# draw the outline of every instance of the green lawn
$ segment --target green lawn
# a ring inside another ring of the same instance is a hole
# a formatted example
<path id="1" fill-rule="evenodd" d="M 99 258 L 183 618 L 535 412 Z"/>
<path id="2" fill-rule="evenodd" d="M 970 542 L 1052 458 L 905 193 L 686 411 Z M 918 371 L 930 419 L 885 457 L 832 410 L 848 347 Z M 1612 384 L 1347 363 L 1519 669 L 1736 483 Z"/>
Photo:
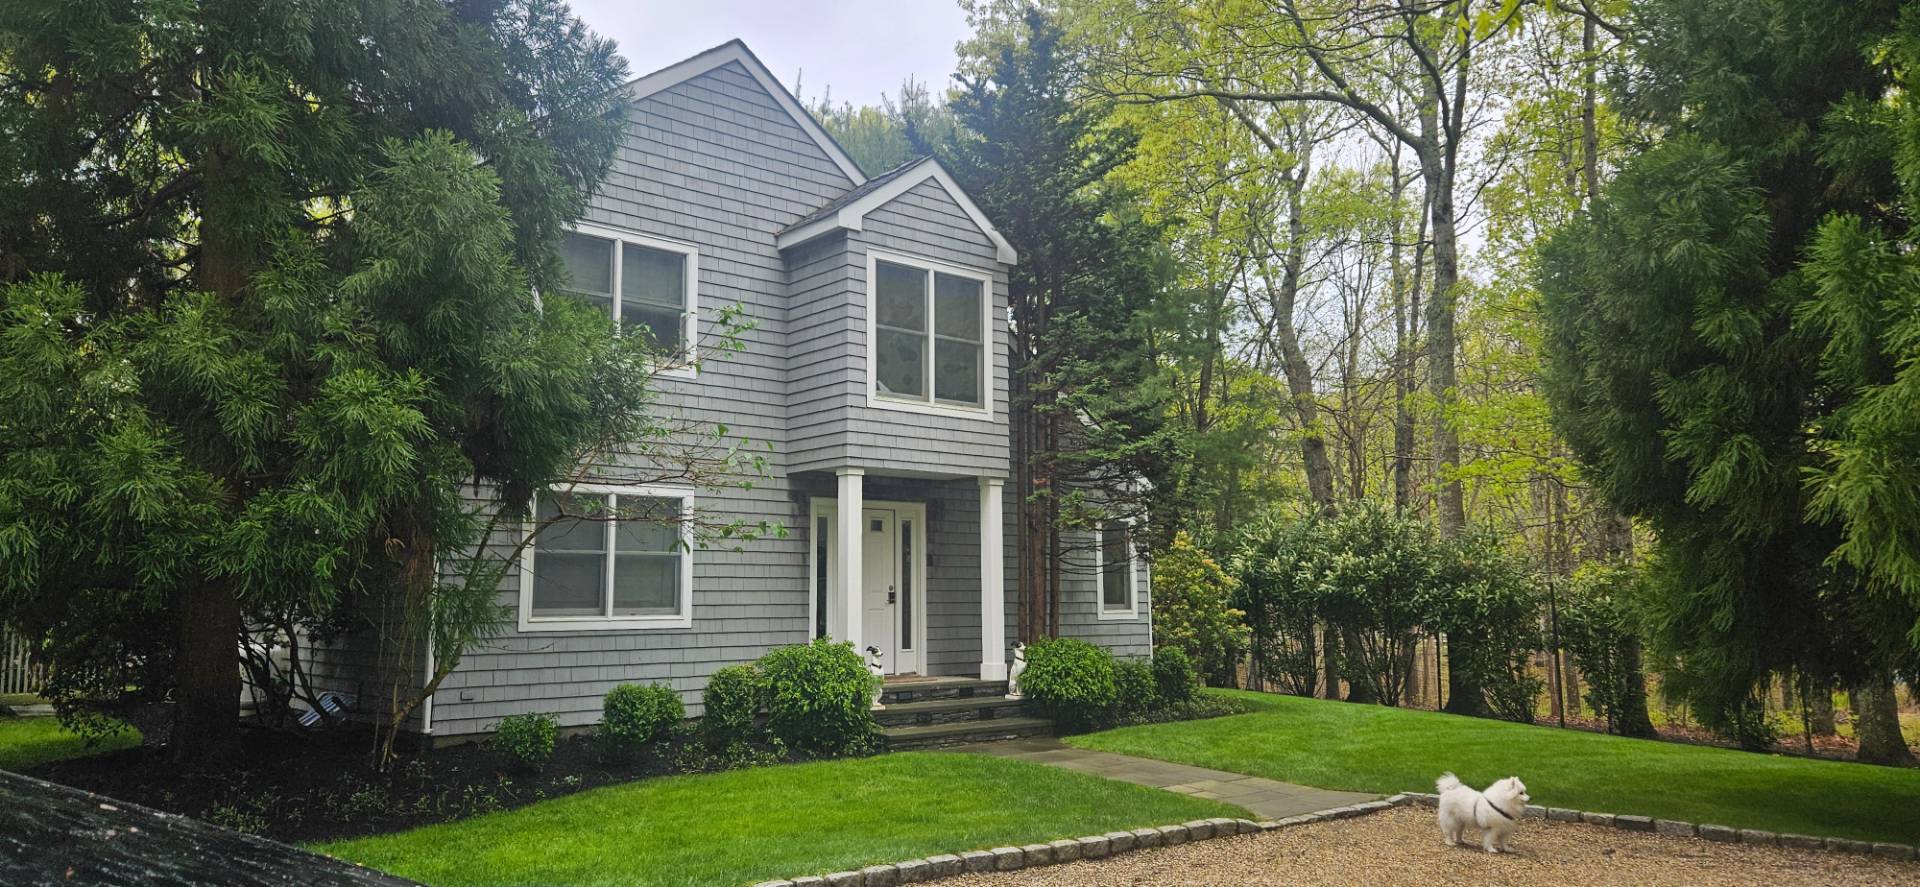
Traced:
<path id="1" fill-rule="evenodd" d="M 1076 746 L 1221 769 L 1325 788 L 1375 792 L 1432 791 L 1435 777 L 1449 769 L 1475 787 L 1512 774 L 1523 777 L 1536 804 L 1820 835 L 1911 843 L 1920 835 L 1920 770 L 1906 770 L 1652 741 L 1398 709 L 1235 691 L 1220 691 L 1258 707 L 1253 713 L 1216 719 L 1125 728 L 1068 739 Z"/>
<path id="2" fill-rule="evenodd" d="M 441 887 L 460 885 L 725 885 L 846 869 L 939 853 L 1013 845 L 1207 817 L 1249 815 L 1236 807 L 1022 762 L 957 753 L 901 753 L 875 757 L 655 779 L 599 789 L 459 822 L 320 846 L 323 852 Z"/>
<path id="3" fill-rule="evenodd" d="M 0 717 L 0 770 L 17 770 L 46 762 L 78 757 L 131 747 L 139 743 L 140 735 L 130 728 L 112 735 L 90 749 L 79 736 L 67 731 L 53 717 Z"/>

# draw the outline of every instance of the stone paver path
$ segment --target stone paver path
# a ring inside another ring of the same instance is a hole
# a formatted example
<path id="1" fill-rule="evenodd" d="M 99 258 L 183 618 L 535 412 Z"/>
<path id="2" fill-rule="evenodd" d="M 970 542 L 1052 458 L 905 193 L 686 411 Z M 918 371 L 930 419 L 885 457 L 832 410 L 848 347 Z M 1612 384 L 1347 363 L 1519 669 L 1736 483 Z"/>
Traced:
<path id="1" fill-rule="evenodd" d="M 1276 819 L 1378 799 L 1380 795 L 1326 790 L 1218 770 L 1071 747 L 1050 738 L 962 746 L 953 750 L 998 756 L 1037 763 L 1233 804 L 1247 809 L 1263 819 Z"/>

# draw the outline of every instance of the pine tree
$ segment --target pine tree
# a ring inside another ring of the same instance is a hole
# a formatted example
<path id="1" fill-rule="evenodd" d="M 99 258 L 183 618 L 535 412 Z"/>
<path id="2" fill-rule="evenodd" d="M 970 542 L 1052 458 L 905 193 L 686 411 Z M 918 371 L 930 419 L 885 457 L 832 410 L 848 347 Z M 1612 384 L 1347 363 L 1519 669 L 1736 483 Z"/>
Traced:
<path id="1" fill-rule="evenodd" d="M 1548 326 L 1545 384 L 1559 425 L 1607 502 L 1648 522 L 1661 538 L 1655 637 L 1681 664 L 1667 686 L 1690 692 L 1707 722 L 1756 746 L 1766 739 L 1754 697 L 1772 675 L 1806 674 L 1818 684 L 1853 684 L 1913 655 L 1900 635 L 1913 626 L 1919 596 L 1892 598 L 1920 535 L 1913 472 L 1886 470 L 1920 459 L 1910 395 L 1904 417 L 1882 425 L 1902 367 L 1911 378 L 1917 342 L 1896 319 L 1910 315 L 1916 294 L 1909 249 L 1888 246 L 1907 237 L 1912 195 L 1902 190 L 1900 116 L 1911 113 L 1912 39 L 1894 3 L 1715 0 L 1672 0 L 1640 6 L 1623 108 L 1654 144 L 1628 161 L 1585 218 L 1566 226 L 1543 247 L 1542 287 Z"/>
<path id="2" fill-rule="evenodd" d="M 111 700 L 128 687 L 177 700 L 172 749 L 181 760 L 213 760 L 231 744 L 240 694 L 235 655 L 244 615 L 287 614 L 320 625 L 356 603 L 388 601 L 419 614 L 437 635 L 497 618 L 489 588 L 460 599 L 438 583 L 434 560 L 473 543 L 486 528 L 459 497 L 462 482 L 483 481 L 509 512 L 609 436 L 643 435 L 648 426 L 645 354 L 586 307 L 533 293 L 560 280 L 552 247 L 608 166 L 620 131 L 625 63 L 556 0 L 346 0 L 324 6 L 248 0 L 134 4 L 27 0 L 0 6 L 0 483 L 0 616 L 48 641 L 64 703 Z"/>
<path id="3" fill-rule="evenodd" d="M 1165 272 L 1164 254 L 1154 230 L 1140 220 L 1129 195 L 1106 180 L 1131 154 L 1136 137 L 1127 130 L 1107 125 L 1110 108 L 1074 97 L 1070 51 L 1058 26 L 1040 11 L 1027 10 L 978 61 L 978 75 L 964 77 L 949 101 L 957 128 L 950 139 L 937 141 L 916 130 L 915 138 L 933 150 L 1021 255 L 1008 274 L 1012 336 L 1009 405 L 1017 502 L 1021 636 L 1029 641 L 1059 633 L 1060 576 L 1071 553 L 1061 531 L 1096 525 L 1102 514 L 1136 515 L 1142 493 L 1133 480 L 1163 470 L 1168 460 L 1161 424 L 1161 402 L 1149 383 L 1154 369 L 1135 319 L 1150 306 Z M 1073 562 L 1092 560 L 1084 551 Z"/>

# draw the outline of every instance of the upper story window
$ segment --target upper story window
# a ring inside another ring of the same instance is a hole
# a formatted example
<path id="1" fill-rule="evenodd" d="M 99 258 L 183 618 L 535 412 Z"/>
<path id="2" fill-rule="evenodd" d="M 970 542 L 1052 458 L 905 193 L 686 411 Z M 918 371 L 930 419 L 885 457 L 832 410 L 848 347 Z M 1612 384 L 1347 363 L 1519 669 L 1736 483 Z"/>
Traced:
<path id="1" fill-rule="evenodd" d="M 991 330 L 990 276 L 979 272 L 900 257 L 874 255 L 869 259 L 869 292 L 871 393 L 877 406 L 991 412 L 989 379 Z"/>
<path id="2" fill-rule="evenodd" d="M 1130 529 L 1124 522 L 1110 521 L 1100 527 L 1097 552 L 1099 605 L 1099 617 L 1103 619 L 1121 619 L 1136 618 L 1138 614 L 1136 561 Z"/>
<path id="3" fill-rule="evenodd" d="M 690 623 L 691 550 L 686 529 L 691 516 L 692 492 L 675 489 L 580 485 L 568 491 L 540 493 L 534 502 L 535 525 L 543 528 L 523 555 L 519 628 L 523 631 L 584 630 L 687 627 Z"/>
<path id="4" fill-rule="evenodd" d="M 696 285 L 698 253 L 695 247 L 583 224 L 565 236 L 560 252 L 570 279 L 565 290 L 606 308 L 624 334 L 643 334 L 667 353 L 679 355 L 676 361 L 689 359 L 697 331 Z"/>

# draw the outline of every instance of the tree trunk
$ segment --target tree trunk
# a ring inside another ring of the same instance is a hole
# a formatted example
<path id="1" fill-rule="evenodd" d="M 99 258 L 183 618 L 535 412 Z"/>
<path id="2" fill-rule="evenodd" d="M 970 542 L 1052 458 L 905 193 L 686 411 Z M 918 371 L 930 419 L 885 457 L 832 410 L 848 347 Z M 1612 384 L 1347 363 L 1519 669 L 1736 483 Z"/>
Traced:
<path id="1" fill-rule="evenodd" d="M 1650 717 L 1642 660 L 1642 644 L 1637 636 L 1630 635 L 1622 640 L 1620 651 L 1621 661 L 1621 679 L 1626 682 L 1620 698 L 1621 709 L 1615 716 L 1614 729 L 1619 735 L 1642 738 L 1656 738 L 1657 734 Z"/>
<path id="2" fill-rule="evenodd" d="M 1375 704 L 1381 702 L 1380 695 L 1374 685 L 1374 676 L 1370 666 L 1347 669 L 1349 686 L 1345 700 L 1352 703 Z M 1362 649 L 1361 640 L 1357 632 L 1349 630 L 1343 633 L 1343 645 L 1349 652 L 1349 663 L 1362 663 L 1361 657 L 1354 652 Z"/>
<path id="3" fill-rule="evenodd" d="M 1408 404 L 1412 391 L 1412 332 L 1409 322 L 1408 299 L 1408 273 L 1403 264 L 1402 227 L 1402 207 L 1406 185 L 1400 174 L 1398 142 L 1392 153 L 1392 181 L 1389 262 L 1395 337 L 1393 364 L 1395 406 L 1393 432 L 1392 483 L 1395 513 L 1404 514 L 1412 498 L 1412 467 L 1414 436 L 1413 420 Z"/>
<path id="4" fill-rule="evenodd" d="M 1437 113 L 1437 96 L 1430 95 L 1419 114 L 1423 144 L 1420 158 L 1427 189 L 1428 210 L 1432 226 L 1434 257 L 1433 293 L 1426 307 L 1429 391 L 1438 407 L 1433 425 L 1437 504 L 1437 528 L 1443 538 L 1456 538 L 1465 527 L 1464 494 L 1459 476 L 1460 444 L 1450 414 L 1457 388 L 1455 319 L 1458 273 L 1457 233 L 1452 188 L 1452 165 L 1443 154 L 1441 128 Z M 1489 716 L 1483 689 L 1473 673 L 1469 654 L 1473 648 L 1471 639 L 1452 637 L 1449 646 L 1449 697 L 1445 711 L 1476 716 Z"/>
<path id="5" fill-rule="evenodd" d="M 1297 297 L 1305 262 L 1306 225 L 1303 216 L 1303 193 L 1308 173 L 1304 151 L 1302 159 L 1284 179 L 1288 209 L 1288 242 L 1285 246 L 1282 278 L 1279 287 L 1270 292 L 1271 326 L 1301 436 L 1301 448 L 1310 497 L 1324 515 L 1332 515 L 1335 482 L 1324 436 L 1321 432 L 1317 401 L 1310 368 L 1300 344 L 1294 318 Z"/>
<path id="6" fill-rule="evenodd" d="M 175 668 L 176 719 L 169 740 L 171 757 L 178 763 L 200 765 L 214 764 L 230 758 L 235 749 L 241 687 L 238 658 L 242 614 L 232 581 L 193 576 L 179 588 L 178 628 L 179 646 Z M 250 280 L 250 245 L 237 222 L 239 196 L 229 192 L 243 176 L 230 171 L 226 152 L 215 146 L 201 161 L 208 184 L 199 228 L 200 254 L 195 269 L 197 284 L 237 310 Z"/>
<path id="7" fill-rule="evenodd" d="M 1585 204 L 1590 209 L 1598 194 L 1598 143 L 1596 113 L 1597 92 L 1596 85 L 1596 71 L 1598 64 L 1596 56 L 1596 24 L 1592 16 L 1587 16 L 1583 23 L 1582 45 L 1583 57 L 1582 118 L 1582 170 L 1585 189 Z"/>
<path id="8" fill-rule="evenodd" d="M 1485 700 L 1483 687 L 1471 676 L 1471 659 L 1474 648 L 1472 641 L 1456 634 L 1450 634 L 1447 639 L 1447 699 L 1441 710 L 1449 713 L 1481 717 L 1491 717 L 1492 713 Z"/>
<path id="9" fill-rule="evenodd" d="M 1907 766 L 1913 765 L 1916 761 L 1901 732 L 1894 686 L 1890 676 L 1880 674 L 1857 685 L 1849 692 L 1858 747 L 1856 758 L 1862 762 Z"/>
<path id="10" fill-rule="evenodd" d="M 231 584 L 223 581 L 193 581 L 183 586 L 179 611 L 179 647 L 175 664 L 176 714 L 169 740 L 170 758 L 180 765 L 211 766 L 229 762 L 236 751 L 241 686 L 237 656 L 240 622 L 239 607 Z"/>
<path id="11" fill-rule="evenodd" d="M 1339 661 L 1342 649 L 1338 632 L 1332 625 L 1328 624 L 1322 626 L 1322 671 L 1323 699 L 1336 700 L 1343 698 L 1340 683 L 1341 665 Z"/>
<path id="12" fill-rule="evenodd" d="M 1836 721 L 1831 687 L 1823 683 L 1817 683 L 1810 687 L 1807 700 L 1811 733 L 1815 737 L 1831 737 L 1837 735 Z"/>

